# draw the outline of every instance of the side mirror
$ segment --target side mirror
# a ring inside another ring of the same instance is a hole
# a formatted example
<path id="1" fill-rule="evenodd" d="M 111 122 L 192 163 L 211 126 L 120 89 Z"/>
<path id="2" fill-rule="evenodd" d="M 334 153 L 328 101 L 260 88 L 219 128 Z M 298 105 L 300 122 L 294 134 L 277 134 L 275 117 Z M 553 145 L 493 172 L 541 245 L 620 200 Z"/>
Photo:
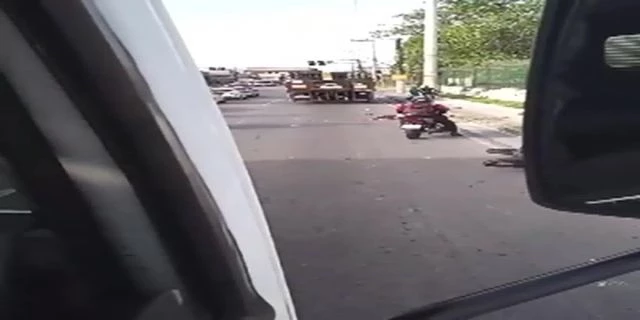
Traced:
<path id="1" fill-rule="evenodd" d="M 547 0 L 536 42 L 528 80 L 524 122 L 523 150 L 526 164 L 527 183 L 533 201 L 545 207 L 566 211 L 613 216 L 640 218 L 640 74 L 640 22 L 637 18 L 640 2 L 632 0 L 607 1 Z"/>

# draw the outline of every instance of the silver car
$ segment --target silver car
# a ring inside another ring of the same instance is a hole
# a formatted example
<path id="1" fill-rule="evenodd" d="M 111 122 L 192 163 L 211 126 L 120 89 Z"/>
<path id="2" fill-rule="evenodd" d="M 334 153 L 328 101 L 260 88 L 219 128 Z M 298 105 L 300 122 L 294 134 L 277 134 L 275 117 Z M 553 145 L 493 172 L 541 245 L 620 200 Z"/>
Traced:
<path id="1" fill-rule="evenodd" d="M 239 90 L 233 88 L 227 87 L 221 87 L 219 88 L 213 88 L 212 90 L 216 93 L 218 93 L 222 95 L 222 97 L 228 100 L 243 100 L 249 97 L 248 96 L 247 94 Z"/>
<path id="2" fill-rule="evenodd" d="M 210 87 L 210 91 L 213 98 L 216 103 L 225 103 L 227 100 L 227 98 L 223 96 L 224 95 L 220 92 L 217 92 L 215 89 L 211 88 Z"/>
<path id="3" fill-rule="evenodd" d="M 247 95 L 247 97 L 258 97 L 259 95 L 259 91 L 256 89 L 249 86 L 243 85 L 235 85 L 237 86 L 233 86 L 232 88 L 241 92 Z"/>

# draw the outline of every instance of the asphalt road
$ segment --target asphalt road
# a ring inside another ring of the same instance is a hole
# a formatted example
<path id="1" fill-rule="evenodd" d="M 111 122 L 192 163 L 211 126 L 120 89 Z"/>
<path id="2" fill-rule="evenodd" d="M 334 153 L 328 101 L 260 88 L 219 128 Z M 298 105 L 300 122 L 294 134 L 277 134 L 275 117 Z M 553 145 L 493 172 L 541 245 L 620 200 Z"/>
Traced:
<path id="1" fill-rule="evenodd" d="M 490 156 L 483 153 L 491 137 L 459 138 L 444 136 L 409 142 L 393 121 L 370 121 L 371 114 L 393 113 L 389 106 L 372 104 L 294 104 L 286 100 L 282 88 L 263 89 L 261 98 L 220 105 L 251 173 L 269 220 L 300 318 L 306 320 L 334 320 L 384 319 L 414 307 L 636 247 L 640 242 L 640 221 L 580 215 L 542 209 L 529 201 L 521 170 L 483 167 L 480 162 Z M 640 277 L 635 273 L 483 316 L 477 319 L 640 319 Z"/>

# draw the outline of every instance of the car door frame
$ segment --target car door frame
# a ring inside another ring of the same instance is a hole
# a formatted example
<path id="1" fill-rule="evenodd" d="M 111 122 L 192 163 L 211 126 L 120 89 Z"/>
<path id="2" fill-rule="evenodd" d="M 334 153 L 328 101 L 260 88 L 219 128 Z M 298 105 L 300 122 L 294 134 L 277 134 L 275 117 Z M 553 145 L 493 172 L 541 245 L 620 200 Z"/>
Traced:
<path id="1" fill-rule="evenodd" d="M 182 52 L 163 62 L 178 68 L 189 66 L 180 76 L 190 84 L 196 84 L 195 90 L 201 102 L 206 98 L 207 104 L 198 106 L 200 111 L 213 106 L 197 68 L 183 55 L 186 51 L 161 4 L 151 1 L 117 5 L 102 1 L 70 1 L 62 8 L 53 1 L 8 1 L 1 4 L 11 22 L 29 44 L 33 54 L 44 63 L 45 70 L 73 103 L 75 111 L 94 133 L 100 144 L 134 191 L 150 223 L 180 280 L 172 279 L 169 286 L 183 286 L 197 304 L 213 314 L 221 315 L 256 316 L 266 319 L 295 319 L 295 312 L 265 219 L 256 215 L 262 213 L 245 168 L 241 163 L 235 176 L 240 182 L 233 196 L 235 201 L 244 201 L 245 212 L 239 212 L 259 234 L 241 235 L 235 222 L 218 205 L 224 192 L 213 188 L 209 177 L 203 177 L 203 172 L 211 169 L 194 162 L 194 152 L 185 148 L 186 137 L 180 135 L 181 128 L 171 107 L 161 100 L 150 76 L 138 68 L 140 63 L 132 54 L 136 49 L 126 45 L 124 39 L 139 29 L 150 33 L 165 46 Z M 53 145 L 49 159 L 61 178 L 75 177 L 68 167 L 63 166 L 59 146 L 52 142 L 50 136 L 44 135 L 43 145 Z M 210 137 L 213 142 L 221 142 L 236 147 L 225 125 L 223 135 Z M 132 9 L 147 21 L 132 28 L 131 16 L 122 13 Z M 89 218 L 94 223 L 96 235 L 104 235 L 104 227 Z M 261 274 L 256 274 L 256 255 L 263 260 Z M 28 148 L 24 148 L 15 159 L 27 161 Z M 246 250 L 246 243 L 256 243 L 256 250 Z M 104 252 L 110 252 L 114 244 L 106 242 Z M 35 121 L 35 127 L 43 132 L 44 123 Z M 32 188 L 43 180 L 30 180 Z M 36 117 L 34 109 L 29 109 L 30 117 Z M 233 154 L 231 159 L 240 160 L 239 154 Z M 126 234 L 111 234 L 116 239 Z M 182 88 L 174 88 L 174 96 Z M 23 174 L 28 166 L 21 166 Z M 78 185 L 78 180 L 69 182 Z"/>

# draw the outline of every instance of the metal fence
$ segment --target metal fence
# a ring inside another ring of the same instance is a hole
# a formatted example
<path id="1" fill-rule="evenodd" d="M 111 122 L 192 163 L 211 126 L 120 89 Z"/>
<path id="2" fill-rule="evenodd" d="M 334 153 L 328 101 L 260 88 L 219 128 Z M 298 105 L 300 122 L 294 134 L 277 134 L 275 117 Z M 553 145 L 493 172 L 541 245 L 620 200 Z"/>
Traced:
<path id="1" fill-rule="evenodd" d="M 471 67 L 449 68 L 441 69 L 440 81 L 441 85 L 455 86 L 474 87 L 499 88 L 509 87 L 514 88 L 524 88 L 526 83 L 526 79 L 529 66 L 529 62 L 522 62 L 514 64 L 493 65 L 482 67 Z"/>

